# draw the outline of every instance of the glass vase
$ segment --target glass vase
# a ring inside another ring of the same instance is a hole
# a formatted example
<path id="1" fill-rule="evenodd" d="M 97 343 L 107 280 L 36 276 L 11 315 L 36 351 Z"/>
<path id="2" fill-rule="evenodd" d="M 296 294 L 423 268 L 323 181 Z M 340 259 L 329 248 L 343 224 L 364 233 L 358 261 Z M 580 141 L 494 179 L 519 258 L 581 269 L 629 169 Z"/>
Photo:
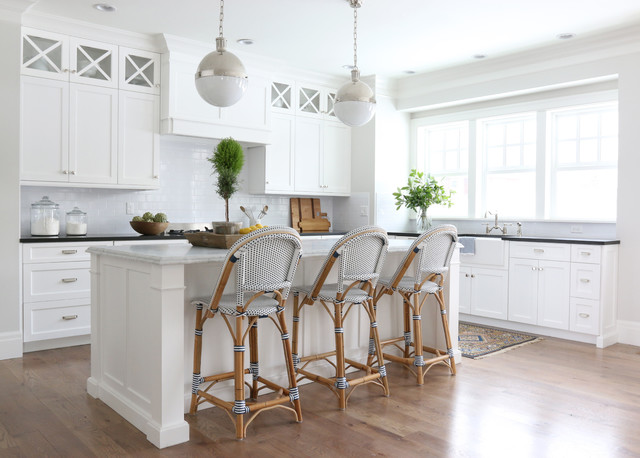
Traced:
<path id="1" fill-rule="evenodd" d="M 431 228 L 432 224 L 431 218 L 428 216 L 427 212 L 428 206 L 423 208 L 417 208 L 416 227 L 416 232 L 421 233 L 425 232 Z"/>

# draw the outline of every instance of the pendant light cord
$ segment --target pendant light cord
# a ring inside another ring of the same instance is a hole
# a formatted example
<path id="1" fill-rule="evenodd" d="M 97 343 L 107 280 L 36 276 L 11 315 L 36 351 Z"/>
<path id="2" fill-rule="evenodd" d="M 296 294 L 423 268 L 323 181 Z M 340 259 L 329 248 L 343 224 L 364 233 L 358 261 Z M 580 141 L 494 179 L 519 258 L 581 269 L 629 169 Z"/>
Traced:
<path id="1" fill-rule="evenodd" d="M 219 37 L 223 37 L 223 29 L 224 9 L 224 0 L 220 0 L 220 5 L 219 24 Z"/>
<path id="2" fill-rule="evenodd" d="M 354 69 L 358 70 L 357 61 L 357 11 L 358 9 L 357 2 L 353 2 L 352 4 L 354 12 L 354 30 L 353 34 L 354 44 Z"/>

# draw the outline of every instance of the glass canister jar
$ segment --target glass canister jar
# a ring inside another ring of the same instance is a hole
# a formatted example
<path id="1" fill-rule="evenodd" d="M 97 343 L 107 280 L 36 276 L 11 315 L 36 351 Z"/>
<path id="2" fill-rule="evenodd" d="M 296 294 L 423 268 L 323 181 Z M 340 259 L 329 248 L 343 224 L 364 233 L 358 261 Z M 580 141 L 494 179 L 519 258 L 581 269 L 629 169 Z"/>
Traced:
<path id="1" fill-rule="evenodd" d="M 31 231 L 31 235 L 38 236 L 55 236 L 59 235 L 60 227 L 59 205 L 51 201 L 48 196 L 44 196 L 40 201 L 31 204 L 31 219 L 30 223 Z"/>
<path id="2" fill-rule="evenodd" d="M 74 207 L 73 210 L 66 213 L 66 235 L 87 235 L 87 213 L 82 211 L 78 207 Z"/>

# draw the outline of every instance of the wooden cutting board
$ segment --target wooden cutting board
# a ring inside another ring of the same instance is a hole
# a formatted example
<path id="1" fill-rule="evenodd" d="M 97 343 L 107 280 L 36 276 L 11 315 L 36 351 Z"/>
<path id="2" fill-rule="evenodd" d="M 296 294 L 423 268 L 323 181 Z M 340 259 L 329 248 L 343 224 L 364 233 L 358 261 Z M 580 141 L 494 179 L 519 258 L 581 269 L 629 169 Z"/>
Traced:
<path id="1" fill-rule="evenodd" d="M 292 227 L 301 232 L 329 232 L 329 228 L 331 224 L 326 217 L 327 215 L 321 211 L 320 199 L 316 198 L 290 198 L 290 206 Z M 305 221 L 302 227 L 300 222 Z"/>

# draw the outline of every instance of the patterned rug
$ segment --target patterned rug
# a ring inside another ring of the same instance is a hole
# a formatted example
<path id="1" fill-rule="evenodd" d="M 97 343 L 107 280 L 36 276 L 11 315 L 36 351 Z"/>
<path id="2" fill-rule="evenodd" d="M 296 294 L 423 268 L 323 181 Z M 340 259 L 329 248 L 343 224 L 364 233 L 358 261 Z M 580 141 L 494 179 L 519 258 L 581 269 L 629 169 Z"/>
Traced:
<path id="1" fill-rule="evenodd" d="M 468 323 L 459 322 L 459 330 L 458 345 L 463 357 L 474 359 L 479 359 L 486 356 L 510 350 L 519 346 L 543 340 L 536 336 L 514 331 L 500 329 Z"/>

